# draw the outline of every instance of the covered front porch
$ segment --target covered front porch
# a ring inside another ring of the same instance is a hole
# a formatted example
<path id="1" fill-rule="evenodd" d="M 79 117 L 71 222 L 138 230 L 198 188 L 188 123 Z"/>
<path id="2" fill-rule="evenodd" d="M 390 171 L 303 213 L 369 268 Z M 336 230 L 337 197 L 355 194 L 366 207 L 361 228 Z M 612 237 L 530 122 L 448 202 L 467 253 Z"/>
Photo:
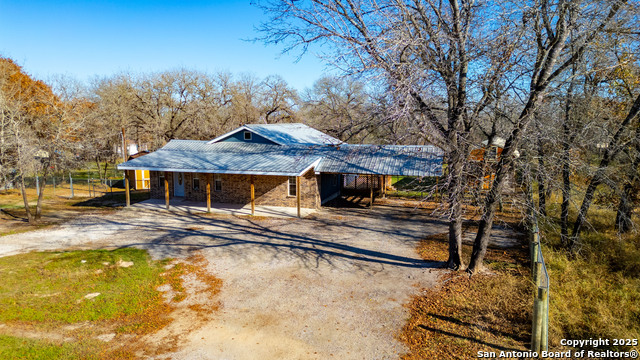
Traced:
<path id="1" fill-rule="evenodd" d="M 316 211 L 315 209 L 305 208 L 300 208 L 300 214 L 297 207 L 290 207 L 258 205 L 254 206 L 253 214 L 251 204 L 244 205 L 240 204 L 212 203 L 210 209 L 210 213 L 232 215 L 236 216 L 243 215 L 249 215 L 271 217 L 282 217 L 286 218 L 293 217 L 305 217 Z M 208 209 L 206 205 L 201 202 L 187 200 L 183 198 L 170 198 L 170 211 L 184 212 L 192 214 L 197 213 L 206 213 Z M 130 207 L 136 209 L 157 210 L 167 210 L 167 205 L 164 199 L 152 199 L 154 198 L 133 204 Z"/>

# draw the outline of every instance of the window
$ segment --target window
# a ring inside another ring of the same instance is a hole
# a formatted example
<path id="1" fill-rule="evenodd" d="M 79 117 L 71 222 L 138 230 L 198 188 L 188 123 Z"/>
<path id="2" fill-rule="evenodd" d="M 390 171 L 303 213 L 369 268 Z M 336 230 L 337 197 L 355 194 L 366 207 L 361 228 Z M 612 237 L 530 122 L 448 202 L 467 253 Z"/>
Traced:
<path id="1" fill-rule="evenodd" d="M 162 189 L 163 189 L 165 185 L 164 184 L 165 179 L 164 174 L 165 173 L 159 173 L 158 182 L 158 187 Z"/>
<path id="2" fill-rule="evenodd" d="M 245 131 L 244 134 L 244 140 L 252 140 L 252 133 L 248 131 Z"/>
<path id="3" fill-rule="evenodd" d="M 199 179 L 197 175 L 194 175 L 193 182 L 193 190 L 195 191 L 199 191 L 200 187 L 200 183 Z"/>
<path id="4" fill-rule="evenodd" d="M 288 195 L 291 196 L 295 196 L 297 195 L 296 178 L 295 176 L 291 176 L 289 177 L 288 186 Z"/>
<path id="5" fill-rule="evenodd" d="M 214 186 L 214 191 L 218 192 L 222 191 L 222 181 L 219 175 L 215 177 Z"/>

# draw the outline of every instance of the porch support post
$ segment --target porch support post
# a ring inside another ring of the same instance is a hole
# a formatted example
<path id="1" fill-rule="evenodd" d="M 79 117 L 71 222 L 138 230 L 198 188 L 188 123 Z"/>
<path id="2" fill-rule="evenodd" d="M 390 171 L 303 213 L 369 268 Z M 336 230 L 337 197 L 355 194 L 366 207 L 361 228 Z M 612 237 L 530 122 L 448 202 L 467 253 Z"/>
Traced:
<path id="1" fill-rule="evenodd" d="M 168 179 L 169 173 L 167 172 L 165 172 L 164 181 L 165 193 L 165 197 L 166 209 L 169 210 L 170 208 L 169 188 L 169 184 Z"/>
<path id="2" fill-rule="evenodd" d="M 130 207 L 130 194 L 129 175 L 129 171 L 127 170 L 125 170 L 125 179 L 124 177 L 125 189 L 126 207 Z"/>
<path id="3" fill-rule="evenodd" d="M 371 175 L 369 176 L 370 182 L 369 181 L 370 191 L 370 203 L 369 205 L 370 209 L 373 205 L 373 198 L 374 194 L 373 183 L 373 175 Z"/>
<path id="4" fill-rule="evenodd" d="M 251 179 L 250 187 L 251 205 L 251 215 L 255 215 L 255 190 L 254 179 L 254 175 L 250 175 Z"/>
<path id="5" fill-rule="evenodd" d="M 386 198 L 386 175 L 382 175 L 382 185 L 381 183 L 382 188 L 381 189 L 382 193 L 382 197 L 383 199 Z"/>
<path id="6" fill-rule="evenodd" d="M 207 174 L 206 177 L 206 182 L 207 180 L 206 187 L 206 192 L 207 212 L 210 213 L 211 211 L 211 174 Z"/>
<path id="7" fill-rule="evenodd" d="M 296 176 L 296 197 L 297 211 L 297 215 L 300 219 L 301 217 L 301 195 L 300 180 L 300 176 Z"/>

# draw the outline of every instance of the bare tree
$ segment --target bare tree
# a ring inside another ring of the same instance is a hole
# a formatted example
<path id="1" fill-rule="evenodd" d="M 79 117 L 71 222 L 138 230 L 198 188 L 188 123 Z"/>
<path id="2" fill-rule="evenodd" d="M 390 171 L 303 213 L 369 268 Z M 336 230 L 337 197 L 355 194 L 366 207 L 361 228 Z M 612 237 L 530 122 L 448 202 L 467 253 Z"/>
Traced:
<path id="1" fill-rule="evenodd" d="M 468 271 L 473 274 L 481 269 L 489 238 L 496 208 L 509 172 L 514 168 L 514 153 L 535 113 L 536 108 L 543 100 L 552 81 L 556 80 L 584 56 L 598 39 L 608 32 L 620 31 L 620 22 L 624 20 L 618 15 L 623 9 L 626 2 L 616 1 L 607 8 L 603 8 L 599 2 L 559 2 L 555 4 L 544 2 L 540 3 L 533 19 L 532 33 L 536 40 L 536 57 L 532 67 L 532 74 L 525 104 L 506 142 L 504 150 L 497 167 L 495 179 L 485 200 L 484 211 L 474 243 L 471 261 Z"/>
<path id="2" fill-rule="evenodd" d="M 272 16 L 261 28 L 267 43 L 286 43 L 285 51 L 295 48 L 305 49 L 312 43 L 322 43 L 332 47 L 332 61 L 348 73 L 364 73 L 385 78 L 395 92 L 397 119 L 414 113 L 421 119 L 422 130 L 431 142 L 445 150 L 447 162 L 447 186 L 449 217 L 449 268 L 463 268 L 461 253 L 462 198 L 467 182 L 465 173 L 473 131 L 489 106 L 507 94 L 523 100 L 508 136 L 502 155 L 495 168 L 495 179 L 485 199 L 483 214 L 468 271 L 474 273 L 481 269 L 495 214 L 507 178 L 513 168 L 516 149 L 524 134 L 536 108 L 543 100 L 551 84 L 585 53 L 592 43 L 618 20 L 616 16 L 625 2 L 614 2 L 604 9 L 601 2 L 558 2 L 536 1 L 526 2 L 408 1 L 359 1 L 343 0 L 285 1 L 262 2 L 261 7 Z M 567 49 L 570 43 L 576 43 L 576 54 L 568 54 Z"/>
<path id="3" fill-rule="evenodd" d="M 340 78 L 326 76 L 316 81 L 312 88 L 306 91 L 303 97 L 302 111 L 305 119 L 311 125 L 345 142 L 351 141 L 364 142 L 379 124 L 377 116 L 375 99 L 365 92 L 365 84 L 352 78 Z"/>
<path id="4" fill-rule="evenodd" d="M 463 193 L 466 183 L 464 172 L 469 151 L 471 132 L 483 110 L 499 95 L 498 91 L 507 80 L 503 75 L 516 64 L 517 50 L 521 47 L 522 33 L 514 26 L 515 22 L 504 21 L 505 12 L 500 10 L 498 5 L 489 3 L 409 1 L 359 2 L 337 0 L 333 1 L 275 1 L 262 4 L 263 9 L 273 15 L 270 21 L 263 24 L 261 30 L 266 34 L 264 40 L 271 43 L 287 42 L 287 50 L 297 47 L 304 49 L 312 42 L 330 43 L 334 51 L 334 63 L 349 73 L 362 73 L 385 78 L 394 92 L 395 118 L 420 118 L 421 131 L 428 140 L 444 149 L 448 163 L 449 254 L 448 267 L 455 269 L 462 268 L 461 246 Z"/>
<path id="5" fill-rule="evenodd" d="M 260 99 L 260 104 L 261 116 L 266 124 L 281 122 L 290 122 L 295 121 L 295 116 L 296 112 L 295 108 L 297 101 L 297 94 L 295 90 L 289 87 L 285 80 L 281 77 L 276 75 L 266 77 L 261 84 Z"/>
<path id="6" fill-rule="evenodd" d="M 34 80 L 22 71 L 22 69 L 11 60 L 2 58 L 0 62 L 0 107 L 2 130 L 2 168 L 5 173 L 9 170 L 20 183 L 26 214 L 30 223 L 40 220 L 42 210 L 42 205 L 47 178 L 51 169 L 62 164 L 64 156 L 70 153 L 70 146 L 78 142 L 77 131 L 81 124 L 78 118 L 74 103 L 68 103 L 52 92 L 51 88 L 43 82 Z M 40 175 L 42 180 L 39 190 L 35 215 L 31 213 L 24 180 L 25 176 L 33 176 Z"/>

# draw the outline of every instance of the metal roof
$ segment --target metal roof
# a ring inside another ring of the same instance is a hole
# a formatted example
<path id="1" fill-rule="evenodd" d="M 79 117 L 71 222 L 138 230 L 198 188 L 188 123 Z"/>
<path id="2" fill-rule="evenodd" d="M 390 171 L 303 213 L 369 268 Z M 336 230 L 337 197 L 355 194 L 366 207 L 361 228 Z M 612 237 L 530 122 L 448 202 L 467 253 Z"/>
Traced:
<path id="1" fill-rule="evenodd" d="M 339 140 L 302 123 L 284 123 L 282 124 L 246 124 L 235 130 L 220 136 L 210 141 L 209 143 L 216 143 L 240 131 L 247 130 L 255 133 L 274 142 L 279 145 L 335 145 L 343 143 Z"/>
<path id="2" fill-rule="evenodd" d="M 241 174 L 299 176 L 314 167 L 316 173 L 336 173 L 415 176 L 440 176 L 442 172 L 442 150 L 432 146 L 362 145 L 316 146 L 290 145 L 277 145 L 230 142 L 211 143 L 206 141 L 172 140 L 161 149 L 148 155 L 119 164 L 117 169 L 124 170 L 143 169 L 157 171 Z"/>
<path id="3" fill-rule="evenodd" d="M 154 171 L 185 172 L 235 174 L 273 175 L 286 176 L 299 176 L 303 174 L 319 162 L 320 157 L 307 148 L 289 149 L 291 148 L 276 145 L 237 143 L 218 143 L 210 144 L 206 141 L 172 140 L 164 147 L 150 154 L 118 165 L 119 170 L 133 170 L 140 169 Z"/>
<path id="4" fill-rule="evenodd" d="M 321 172 L 352 174 L 387 175 L 414 176 L 442 176 L 443 153 L 441 149 L 431 146 L 370 145 L 341 145 L 323 153 L 323 159 L 315 169 L 316 172 Z"/>

